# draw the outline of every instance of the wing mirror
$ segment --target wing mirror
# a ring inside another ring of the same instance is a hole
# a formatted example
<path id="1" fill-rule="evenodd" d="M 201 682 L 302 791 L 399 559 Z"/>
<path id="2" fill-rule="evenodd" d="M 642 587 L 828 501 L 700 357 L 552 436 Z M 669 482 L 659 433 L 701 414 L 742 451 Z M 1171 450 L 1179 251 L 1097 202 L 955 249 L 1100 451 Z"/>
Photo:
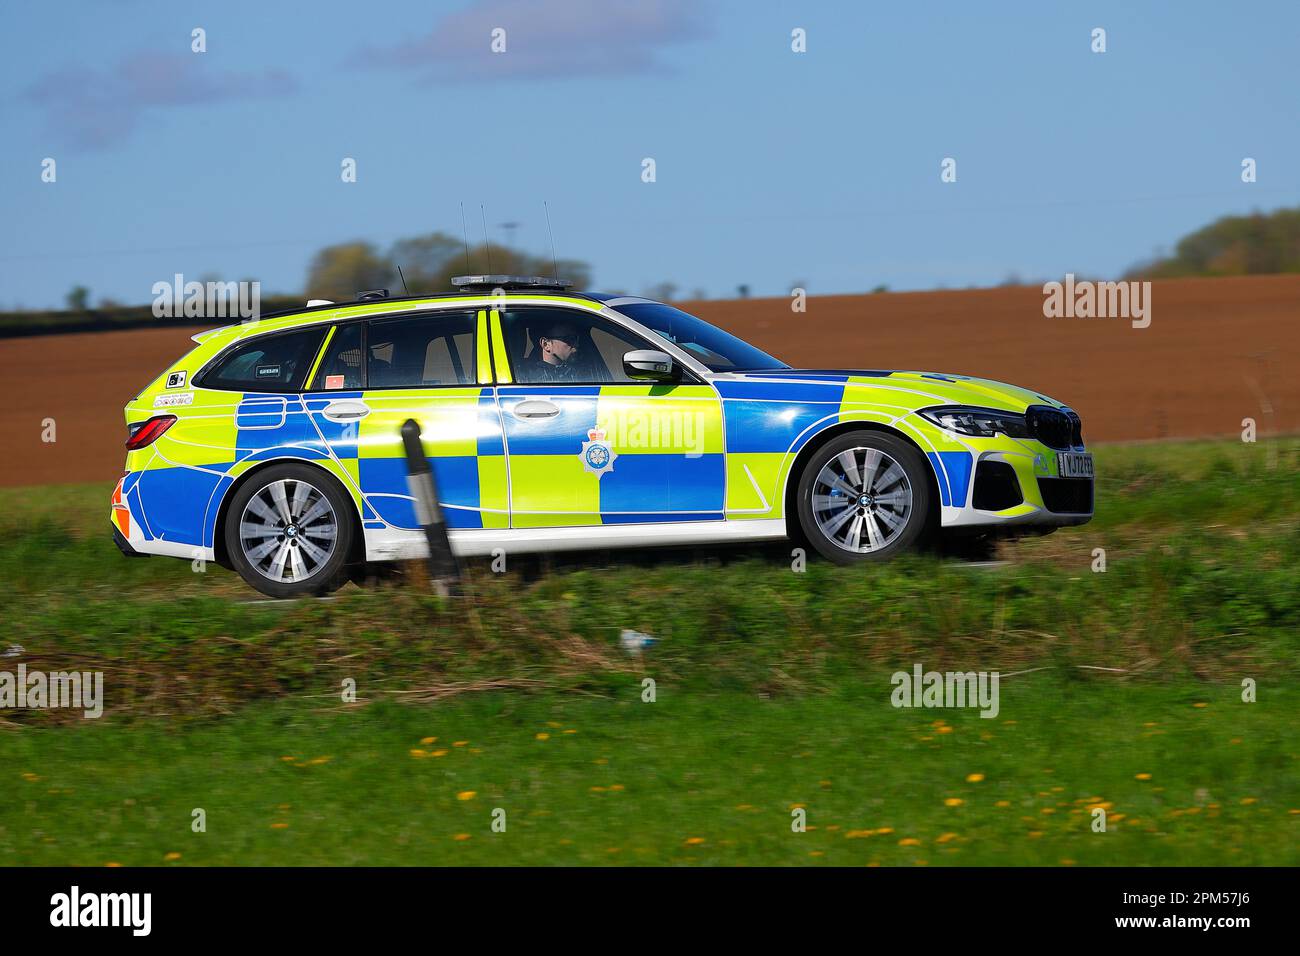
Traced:
<path id="1" fill-rule="evenodd" d="M 678 371 L 671 356 L 661 350 L 631 350 L 623 356 L 624 372 L 633 379 L 655 381 L 671 381 L 677 379 Z"/>

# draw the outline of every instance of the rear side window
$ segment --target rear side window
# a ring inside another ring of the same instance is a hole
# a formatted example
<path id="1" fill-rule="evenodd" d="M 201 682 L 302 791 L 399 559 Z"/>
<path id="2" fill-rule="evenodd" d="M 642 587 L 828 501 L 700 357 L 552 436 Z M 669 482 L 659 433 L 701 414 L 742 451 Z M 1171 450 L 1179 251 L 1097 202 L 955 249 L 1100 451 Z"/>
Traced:
<path id="1" fill-rule="evenodd" d="M 310 390 L 337 390 L 341 389 L 356 390 L 364 387 L 362 354 L 363 344 L 363 323 L 357 322 L 337 327 L 318 370 L 311 383 Z"/>
<path id="2" fill-rule="evenodd" d="M 273 392 L 291 392 L 300 390 L 325 334 L 325 328 L 313 328 L 259 337 L 236 348 L 205 373 L 200 383 L 202 387 L 227 390 Z"/>
<path id="3" fill-rule="evenodd" d="M 370 322 L 367 332 L 367 388 L 412 388 L 474 384 L 474 341 L 476 313 L 472 312 L 443 312 Z"/>

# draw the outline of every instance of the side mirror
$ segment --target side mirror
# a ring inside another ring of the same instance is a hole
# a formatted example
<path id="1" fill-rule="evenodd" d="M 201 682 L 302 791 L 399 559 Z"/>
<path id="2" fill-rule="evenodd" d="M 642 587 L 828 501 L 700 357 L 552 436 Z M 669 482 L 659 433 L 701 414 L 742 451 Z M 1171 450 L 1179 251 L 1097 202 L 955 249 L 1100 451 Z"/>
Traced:
<path id="1" fill-rule="evenodd" d="M 624 372 L 633 379 L 655 381 L 671 381 L 676 379 L 677 373 L 673 360 L 668 354 L 660 350 L 631 350 L 623 356 Z"/>

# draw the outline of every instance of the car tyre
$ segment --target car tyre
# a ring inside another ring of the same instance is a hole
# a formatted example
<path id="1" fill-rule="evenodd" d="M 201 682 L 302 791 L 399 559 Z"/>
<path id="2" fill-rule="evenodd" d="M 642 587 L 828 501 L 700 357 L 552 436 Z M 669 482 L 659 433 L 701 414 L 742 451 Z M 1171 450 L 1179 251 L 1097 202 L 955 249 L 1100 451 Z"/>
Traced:
<path id="1" fill-rule="evenodd" d="M 230 564 L 250 586 L 271 597 L 288 599 L 330 593 L 349 580 L 348 559 L 356 531 L 353 501 L 339 481 L 327 472 L 311 466 L 291 463 L 272 466 L 256 473 L 236 491 L 227 510 L 223 532 Z"/>
<path id="2" fill-rule="evenodd" d="M 801 533 L 820 555 L 839 564 L 886 560 L 917 545 L 931 528 L 933 496 L 928 464 L 917 448 L 901 438 L 880 431 L 862 430 L 839 435 L 815 451 L 801 473 L 797 490 L 797 511 Z"/>

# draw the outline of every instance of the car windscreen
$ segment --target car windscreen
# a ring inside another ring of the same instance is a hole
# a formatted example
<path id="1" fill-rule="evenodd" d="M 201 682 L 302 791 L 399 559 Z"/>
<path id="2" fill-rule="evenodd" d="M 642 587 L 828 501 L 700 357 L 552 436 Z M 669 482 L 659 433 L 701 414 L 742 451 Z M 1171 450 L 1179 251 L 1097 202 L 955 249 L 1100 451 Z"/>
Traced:
<path id="1" fill-rule="evenodd" d="M 617 311 L 653 330 L 691 355 L 711 370 L 717 372 L 776 369 L 787 368 L 786 364 L 738 338 L 674 307 L 658 303 L 644 302 L 616 306 Z"/>

